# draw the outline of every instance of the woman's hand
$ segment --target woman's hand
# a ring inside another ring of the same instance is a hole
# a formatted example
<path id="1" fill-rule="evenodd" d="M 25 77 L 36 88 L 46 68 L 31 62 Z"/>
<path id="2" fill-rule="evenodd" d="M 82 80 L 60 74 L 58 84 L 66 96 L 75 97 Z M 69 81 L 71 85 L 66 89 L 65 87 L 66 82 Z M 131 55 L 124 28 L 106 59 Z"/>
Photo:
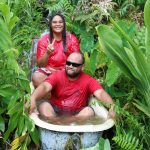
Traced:
<path id="1" fill-rule="evenodd" d="M 47 40 L 48 44 L 46 51 L 48 55 L 52 53 L 54 50 L 54 46 L 55 38 L 51 44 L 48 38 Z"/>

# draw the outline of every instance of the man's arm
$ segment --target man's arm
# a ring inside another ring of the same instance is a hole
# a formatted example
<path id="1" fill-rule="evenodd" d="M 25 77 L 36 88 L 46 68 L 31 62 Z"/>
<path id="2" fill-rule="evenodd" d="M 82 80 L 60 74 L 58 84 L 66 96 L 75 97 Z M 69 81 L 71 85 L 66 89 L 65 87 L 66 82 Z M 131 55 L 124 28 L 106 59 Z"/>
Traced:
<path id="1" fill-rule="evenodd" d="M 42 98 L 49 92 L 53 89 L 52 88 L 51 84 L 48 83 L 48 82 L 44 82 L 42 83 L 35 89 L 30 98 L 30 114 L 33 112 L 36 107 L 36 101 L 41 99 Z"/>
<path id="2" fill-rule="evenodd" d="M 113 104 L 113 101 L 110 95 L 103 89 L 98 89 L 100 90 L 96 90 L 93 94 L 97 99 L 105 103 L 109 104 Z M 109 111 L 108 115 L 113 118 L 115 117 L 115 111 L 114 113 L 112 106 L 109 110 Z"/>
<path id="3" fill-rule="evenodd" d="M 93 93 L 94 95 L 97 99 L 102 101 L 103 102 L 111 104 L 113 103 L 113 101 L 109 94 L 103 89 L 98 89 L 100 90 L 97 90 Z"/>

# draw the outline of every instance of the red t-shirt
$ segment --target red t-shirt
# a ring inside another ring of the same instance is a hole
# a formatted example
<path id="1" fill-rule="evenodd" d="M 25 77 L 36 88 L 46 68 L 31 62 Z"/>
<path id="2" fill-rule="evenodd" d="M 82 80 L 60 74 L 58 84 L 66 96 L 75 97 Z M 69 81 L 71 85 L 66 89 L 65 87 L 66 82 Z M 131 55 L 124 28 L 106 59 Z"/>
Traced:
<path id="1" fill-rule="evenodd" d="M 66 41 L 67 51 L 65 54 L 63 46 L 63 42 L 62 40 L 58 41 L 55 40 L 54 45 L 54 51 L 49 55 L 48 62 L 46 66 L 47 70 L 49 68 L 47 67 L 55 68 L 53 69 L 59 70 L 63 69 L 67 58 L 72 52 L 79 52 L 80 50 L 79 42 L 75 35 L 68 33 L 66 35 Z M 48 33 L 44 35 L 39 39 L 37 46 L 37 60 L 41 58 L 41 56 L 43 56 L 46 51 L 46 49 L 48 45 L 47 39 L 49 39 L 49 33 Z"/>
<path id="2" fill-rule="evenodd" d="M 69 80 L 64 70 L 62 71 L 53 73 L 53 74 L 48 77 L 45 81 L 46 82 L 50 83 L 52 86 L 51 98 L 50 100 L 51 104 L 56 106 L 61 109 L 70 110 L 74 110 L 79 109 L 83 107 L 87 106 L 89 96 L 95 92 L 93 91 L 95 91 L 102 88 L 101 84 L 93 78 L 83 72 L 82 71 L 78 78 L 78 79 L 73 81 Z"/>

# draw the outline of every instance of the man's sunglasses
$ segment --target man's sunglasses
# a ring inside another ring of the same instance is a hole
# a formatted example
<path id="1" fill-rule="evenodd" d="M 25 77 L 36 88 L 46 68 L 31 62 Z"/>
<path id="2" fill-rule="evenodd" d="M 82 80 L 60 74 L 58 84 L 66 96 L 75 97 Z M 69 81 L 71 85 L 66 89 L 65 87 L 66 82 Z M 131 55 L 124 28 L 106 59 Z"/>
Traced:
<path id="1" fill-rule="evenodd" d="M 66 61 L 66 65 L 70 66 L 71 65 L 74 67 L 78 67 L 82 65 L 83 64 L 73 63 L 75 62 Z"/>

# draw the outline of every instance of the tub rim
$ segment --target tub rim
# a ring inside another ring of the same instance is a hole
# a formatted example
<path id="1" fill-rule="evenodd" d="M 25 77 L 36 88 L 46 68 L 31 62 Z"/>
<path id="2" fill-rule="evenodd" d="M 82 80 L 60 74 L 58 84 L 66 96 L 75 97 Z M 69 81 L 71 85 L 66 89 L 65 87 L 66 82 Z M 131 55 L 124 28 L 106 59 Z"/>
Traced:
<path id="1" fill-rule="evenodd" d="M 56 125 L 49 123 L 46 122 L 42 120 L 38 117 L 38 113 L 37 112 L 33 112 L 30 116 L 30 117 L 35 124 L 36 125 L 39 127 L 44 128 L 48 130 L 54 131 L 65 132 L 97 132 L 106 130 L 114 126 L 115 122 L 112 118 L 107 118 L 107 116 L 108 112 L 106 108 L 102 106 L 99 106 L 98 104 L 94 106 L 92 106 L 94 110 L 95 111 L 97 116 L 104 118 L 105 121 L 101 124 L 97 125 L 89 125 L 91 124 L 83 125 Z"/>

